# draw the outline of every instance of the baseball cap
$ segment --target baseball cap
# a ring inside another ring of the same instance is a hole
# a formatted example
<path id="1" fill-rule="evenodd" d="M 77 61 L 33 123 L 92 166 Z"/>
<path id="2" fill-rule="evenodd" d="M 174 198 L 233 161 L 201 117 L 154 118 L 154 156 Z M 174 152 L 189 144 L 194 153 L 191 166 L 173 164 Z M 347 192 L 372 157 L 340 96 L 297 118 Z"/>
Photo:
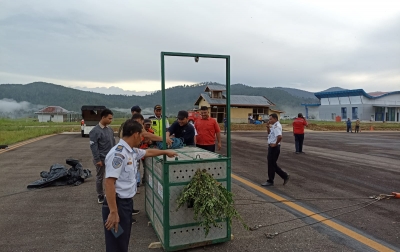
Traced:
<path id="1" fill-rule="evenodd" d="M 144 124 L 152 124 L 152 123 L 151 119 L 145 119 L 144 122 Z"/>
<path id="2" fill-rule="evenodd" d="M 136 112 L 140 113 L 141 112 L 141 108 L 137 105 L 136 105 L 131 108 L 131 112 Z"/>
<path id="3" fill-rule="evenodd" d="M 184 118 L 188 118 L 188 112 L 186 111 L 179 111 L 177 117 L 179 120 L 183 120 Z"/>
<path id="4" fill-rule="evenodd" d="M 154 110 L 161 110 L 162 108 L 162 106 L 160 105 L 156 105 L 154 108 Z"/>

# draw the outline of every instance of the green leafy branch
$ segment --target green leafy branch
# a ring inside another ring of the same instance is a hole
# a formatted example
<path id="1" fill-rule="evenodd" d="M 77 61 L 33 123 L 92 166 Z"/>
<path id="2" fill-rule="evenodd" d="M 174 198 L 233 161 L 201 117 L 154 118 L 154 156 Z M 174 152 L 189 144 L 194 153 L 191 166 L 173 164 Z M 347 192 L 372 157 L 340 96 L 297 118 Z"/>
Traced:
<path id="1" fill-rule="evenodd" d="M 212 226 L 221 228 L 221 224 L 217 221 L 226 218 L 230 226 L 232 225 L 232 218 L 237 218 L 247 230 L 248 228 L 240 215 L 234 207 L 233 194 L 230 192 L 217 181 L 204 169 L 202 170 L 198 169 L 189 184 L 185 187 L 177 201 L 178 205 L 177 210 L 185 204 L 192 205 L 194 210 L 194 220 L 200 222 L 200 226 L 204 227 L 206 236 L 207 236 Z"/>

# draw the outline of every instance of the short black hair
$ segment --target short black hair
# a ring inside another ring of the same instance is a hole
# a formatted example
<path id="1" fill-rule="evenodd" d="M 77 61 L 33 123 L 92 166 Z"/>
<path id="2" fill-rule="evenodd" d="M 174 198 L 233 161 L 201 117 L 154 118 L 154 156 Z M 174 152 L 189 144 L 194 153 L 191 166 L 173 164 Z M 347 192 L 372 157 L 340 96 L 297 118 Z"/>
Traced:
<path id="1" fill-rule="evenodd" d="M 129 119 L 124 123 L 123 128 L 122 138 L 123 137 L 129 137 L 136 133 L 141 133 L 143 129 L 143 126 L 139 123 L 138 122 L 131 119 Z"/>
<path id="2" fill-rule="evenodd" d="M 134 112 L 141 113 L 141 108 L 138 106 L 136 105 L 131 108 L 131 112 Z"/>
<path id="3" fill-rule="evenodd" d="M 275 113 L 271 113 L 273 114 L 268 115 L 277 120 L 278 120 L 278 115 Z"/>
<path id="4" fill-rule="evenodd" d="M 201 106 L 200 110 L 208 110 L 208 107 L 206 106 Z"/>
<path id="5" fill-rule="evenodd" d="M 298 113 L 298 118 L 302 118 L 303 116 L 303 114 L 302 113 Z"/>
<path id="6" fill-rule="evenodd" d="M 135 114 L 133 115 L 132 115 L 131 119 L 134 120 L 139 120 L 137 119 L 143 120 L 144 120 L 144 119 L 143 115 L 139 114 Z"/>
<path id="7" fill-rule="evenodd" d="M 104 117 L 106 117 L 111 114 L 112 116 L 113 114 L 113 112 L 109 109 L 105 108 L 107 109 L 102 110 L 101 115 L 102 119 Z"/>

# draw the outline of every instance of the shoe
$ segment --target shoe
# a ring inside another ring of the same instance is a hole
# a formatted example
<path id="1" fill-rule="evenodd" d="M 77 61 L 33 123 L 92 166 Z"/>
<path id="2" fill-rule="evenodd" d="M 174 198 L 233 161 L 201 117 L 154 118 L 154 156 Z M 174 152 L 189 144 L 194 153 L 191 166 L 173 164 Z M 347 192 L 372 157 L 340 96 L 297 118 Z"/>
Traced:
<path id="1" fill-rule="evenodd" d="M 136 219 L 132 218 L 131 220 L 131 224 L 133 224 L 137 223 Z"/>
<path id="2" fill-rule="evenodd" d="M 298 152 L 301 154 L 305 154 L 305 152 Z"/>
<path id="3" fill-rule="evenodd" d="M 287 175 L 286 179 L 284 179 L 283 185 L 286 185 L 290 178 L 290 175 Z"/>
<path id="4" fill-rule="evenodd" d="M 267 181 L 263 183 L 262 182 L 261 186 L 273 186 L 274 184 Z"/>
<path id="5" fill-rule="evenodd" d="M 98 203 L 101 204 L 105 201 L 104 200 L 105 196 L 103 195 L 98 195 Z"/>
<path id="6" fill-rule="evenodd" d="M 295 154 L 300 154 L 300 152 L 295 152 Z"/>
<path id="7" fill-rule="evenodd" d="M 133 209 L 132 214 L 132 215 L 136 215 L 140 213 L 140 210 L 137 210 Z"/>

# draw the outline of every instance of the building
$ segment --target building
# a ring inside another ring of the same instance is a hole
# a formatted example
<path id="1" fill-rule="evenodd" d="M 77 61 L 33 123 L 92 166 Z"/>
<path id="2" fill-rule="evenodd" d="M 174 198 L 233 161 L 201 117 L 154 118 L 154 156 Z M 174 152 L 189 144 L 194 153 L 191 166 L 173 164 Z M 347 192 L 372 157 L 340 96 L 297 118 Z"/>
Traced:
<path id="1" fill-rule="evenodd" d="M 341 117 L 341 120 L 347 120 L 347 118 L 354 120 L 358 119 L 365 121 L 384 121 L 399 122 L 400 104 L 400 91 L 392 92 L 379 92 L 367 93 L 362 89 L 356 89 L 352 90 L 347 90 L 328 92 L 319 92 L 314 95 L 320 100 L 320 104 L 301 104 L 306 107 L 306 115 L 310 113 L 310 107 L 314 113 L 316 106 L 318 109 L 318 117 L 314 119 L 329 120 L 335 120 L 337 116 Z"/>
<path id="2" fill-rule="evenodd" d="M 272 113 L 270 107 L 275 105 L 269 100 L 263 96 L 230 95 L 231 115 L 231 123 L 247 123 L 250 115 L 256 120 L 260 115 L 264 118 Z M 221 85 L 207 85 L 205 89 L 205 93 L 201 93 L 198 99 L 196 100 L 195 105 L 199 107 L 204 106 L 209 108 L 210 115 L 212 118 L 216 118 L 219 123 L 223 122 L 223 119 L 226 115 L 226 102 L 225 87 Z M 280 111 L 275 110 L 279 114 Z"/>
<path id="3" fill-rule="evenodd" d="M 63 122 L 67 120 L 68 118 L 67 116 L 70 112 L 67 110 L 59 106 L 49 106 L 42 109 L 37 112 L 34 113 L 38 115 L 38 121 L 41 122 Z"/>

